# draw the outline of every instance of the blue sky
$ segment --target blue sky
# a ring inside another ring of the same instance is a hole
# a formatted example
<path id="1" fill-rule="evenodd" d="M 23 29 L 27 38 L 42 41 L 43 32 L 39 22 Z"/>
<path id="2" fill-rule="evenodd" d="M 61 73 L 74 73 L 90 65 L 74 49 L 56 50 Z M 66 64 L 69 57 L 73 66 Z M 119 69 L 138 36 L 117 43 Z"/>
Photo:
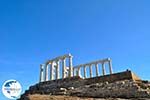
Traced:
<path id="1" fill-rule="evenodd" d="M 114 72 L 125 71 L 123 70 L 130 69 L 143 79 L 150 79 L 150 51 L 150 45 L 149 47 L 150 39 L 150 0 L 63 0 L 7 0 L 3 1 L 1 0 L 0 3 L 0 64 L 1 68 L 0 73 L 0 85 L 1 87 L 5 80 L 12 79 L 16 79 L 22 84 L 23 88 L 23 92 L 31 85 L 36 84 L 39 80 L 39 65 L 47 60 L 57 56 L 65 54 L 70 52 L 74 56 L 73 63 L 75 65 L 82 63 L 84 63 L 98 59 L 110 57 L 113 61 L 113 68 Z M 0 100 L 6 100 L 6 99 L 0 91 Z"/>

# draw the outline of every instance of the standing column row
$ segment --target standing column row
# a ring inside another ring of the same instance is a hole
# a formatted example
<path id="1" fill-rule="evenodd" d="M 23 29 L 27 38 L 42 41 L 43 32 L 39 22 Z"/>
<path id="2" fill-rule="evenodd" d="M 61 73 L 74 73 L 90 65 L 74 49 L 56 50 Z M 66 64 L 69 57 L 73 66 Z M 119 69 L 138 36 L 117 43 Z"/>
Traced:
<path id="1" fill-rule="evenodd" d="M 60 78 L 60 72 L 59 70 L 60 66 L 60 62 L 62 62 L 61 67 L 62 65 L 62 78 L 71 77 L 75 75 L 74 72 L 75 69 L 76 71 L 76 75 L 80 76 L 81 68 L 82 66 L 84 69 L 84 78 L 88 77 L 85 75 L 87 75 L 86 68 L 89 67 L 89 73 L 90 79 L 93 75 L 92 67 L 95 66 L 95 70 L 96 76 L 99 76 L 99 73 L 98 68 L 100 63 L 102 66 L 102 75 L 106 75 L 105 64 L 107 63 L 108 65 L 110 74 L 114 73 L 113 72 L 112 68 L 112 64 L 111 59 L 108 58 L 108 61 L 107 59 L 103 61 L 97 61 L 90 63 L 86 64 L 82 65 L 84 64 L 78 66 L 74 68 L 73 69 L 72 60 L 72 56 L 68 56 L 66 57 L 64 56 L 62 57 L 58 59 L 58 58 L 54 60 L 49 61 L 49 63 L 44 64 L 40 65 L 40 82 L 47 81 L 49 80 L 49 76 L 50 78 L 50 80 L 58 79 Z M 68 61 L 69 61 L 68 66 L 67 68 L 66 63 L 66 58 L 68 58 L 67 62 Z M 49 72 L 50 73 L 50 77 L 49 74 Z M 49 71 L 50 68 L 50 72 Z"/>
<path id="2" fill-rule="evenodd" d="M 80 65 L 75 67 L 73 71 L 73 72 L 76 71 L 76 75 L 78 76 L 80 76 L 80 72 L 82 72 L 80 70 L 82 66 L 83 70 L 83 77 L 86 78 L 88 77 L 86 76 L 87 74 L 86 68 L 89 67 L 89 74 L 90 78 L 93 77 L 93 73 L 92 68 L 94 65 L 95 69 L 96 77 L 100 76 L 99 75 L 99 70 L 98 72 L 99 68 L 99 64 L 103 65 L 101 66 L 102 68 L 102 75 L 106 75 L 106 71 L 105 66 L 106 68 L 105 64 L 108 64 L 108 66 L 110 74 L 112 74 L 113 73 L 112 68 L 112 63 L 110 58 L 108 61 L 101 62 L 97 62 L 89 64 Z M 75 77 L 75 74 L 73 74 L 74 75 Z"/>

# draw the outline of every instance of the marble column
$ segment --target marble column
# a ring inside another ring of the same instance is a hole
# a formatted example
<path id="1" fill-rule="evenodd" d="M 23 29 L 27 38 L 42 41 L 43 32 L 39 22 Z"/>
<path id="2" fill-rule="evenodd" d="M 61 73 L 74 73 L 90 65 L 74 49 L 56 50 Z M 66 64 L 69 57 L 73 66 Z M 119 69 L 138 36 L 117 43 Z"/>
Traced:
<path id="1" fill-rule="evenodd" d="M 86 66 L 84 66 L 84 78 L 86 78 Z"/>
<path id="2" fill-rule="evenodd" d="M 73 68 L 72 63 L 72 56 L 69 56 L 69 77 L 72 77 L 73 75 L 73 71 L 72 66 Z"/>
<path id="3" fill-rule="evenodd" d="M 78 75 L 78 69 L 75 69 L 76 75 L 77 77 Z"/>
<path id="4" fill-rule="evenodd" d="M 90 71 L 90 79 L 92 76 L 92 65 L 89 65 Z"/>
<path id="5" fill-rule="evenodd" d="M 60 64 L 59 66 L 59 61 L 60 60 L 56 61 L 56 79 L 59 79 L 59 68 Z"/>
<path id="6" fill-rule="evenodd" d="M 44 67 L 41 63 L 40 68 L 40 82 L 43 82 L 44 80 Z"/>
<path id="7" fill-rule="evenodd" d="M 77 72 L 77 76 L 81 77 L 80 76 L 80 67 L 78 67 Z"/>
<path id="8" fill-rule="evenodd" d="M 65 69 L 66 65 L 66 59 L 64 57 L 62 60 L 62 78 L 65 78 L 66 76 L 66 67 Z"/>
<path id="9" fill-rule="evenodd" d="M 75 69 L 74 67 L 73 70 L 73 76 L 75 76 L 75 71 L 74 73 Z"/>
<path id="10" fill-rule="evenodd" d="M 96 63 L 95 66 L 96 72 L 96 76 L 99 76 L 98 69 L 98 63 Z"/>
<path id="11" fill-rule="evenodd" d="M 53 80 L 53 70 L 54 66 L 53 68 L 53 62 L 51 62 L 50 64 L 49 62 L 50 68 L 50 80 Z"/>
<path id="12" fill-rule="evenodd" d="M 102 72 L 104 76 L 105 74 L 105 63 L 102 63 Z"/>
<path id="13" fill-rule="evenodd" d="M 45 81 L 48 81 L 48 64 L 45 64 Z"/>
<path id="14" fill-rule="evenodd" d="M 110 59 L 109 61 L 108 61 L 110 74 L 112 74 L 113 73 L 112 68 L 112 63 Z"/>

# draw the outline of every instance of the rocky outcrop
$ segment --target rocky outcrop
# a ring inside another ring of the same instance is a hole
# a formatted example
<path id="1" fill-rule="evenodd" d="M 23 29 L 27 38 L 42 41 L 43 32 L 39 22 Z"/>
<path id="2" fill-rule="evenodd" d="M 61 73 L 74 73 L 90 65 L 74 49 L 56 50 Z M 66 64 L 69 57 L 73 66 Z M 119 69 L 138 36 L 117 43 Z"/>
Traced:
<path id="1" fill-rule="evenodd" d="M 43 95 L 36 94 L 32 95 L 29 95 L 26 97 L 27 98 L 23 100 L 150 100 L 147 98 L 133 98 L 129 99 L 121 98 L 95 98 L 81 97 L 68 96 L 56 95 L 58 96 L 47 95 Z"/>
<path id="2" fill-rule="evenodd" d="M 20 100 L 29 100 L 31 99 L 27 97 L 30 95 L 38 94 L 40 95 L 57 96 L 55 95 L 67 96 L 80 97 L 99 98 L 150 98 L 150 83 L 147 81 L 143 81 L 138 79 L 138 80 L 132 79 L 132 76 L 130 79 L 130 72 L 124 72 L 121 74 L 121 73 L 108 76 L 98 77 L 90 79 L 83 79 L 79 77 L 75 77 L 57 80 L 50 81 L 39 83 L 35 85 L 30 87 L 21 97 Z M 121 77 L 121 75 L 124 75 L 124 76 Z"/>
<path id="3" fill-rule="evenodd" d="M 97 83 L 89 85 L 82 86 L 74 89 L 75 90 L 68 90 L 68 94 L 69 93 L 72 95 L 84 97 L 84 96 L 88 97 L 103 98 L 107 97 L 118 98 L 116 97 L 123 98 L 150 98 L 150 84 L 146 83 L 148 84 L 142 83 L 138 83 L 134 81 L 130 80 L 126 80 L 122 81 L 119 81 L 111 83 L 107 82 L 101 83 Z"/>

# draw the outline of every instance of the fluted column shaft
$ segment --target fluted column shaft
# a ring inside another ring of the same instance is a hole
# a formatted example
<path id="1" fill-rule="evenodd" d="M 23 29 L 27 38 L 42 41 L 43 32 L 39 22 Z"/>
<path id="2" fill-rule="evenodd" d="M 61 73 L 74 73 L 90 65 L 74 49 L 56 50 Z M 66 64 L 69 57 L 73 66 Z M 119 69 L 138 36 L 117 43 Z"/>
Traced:
<path id="1" fill-rule="evenodd" d="M 59 79 L 59 65 L 60 67 L 59 63 L 59 59 L 56 63 L 56 79 Z"/>
<path id="2" fill-rule="evenodd" d="M 98 69 L 98 64 L 97 63 L 95 64 L 96 70 L 96 76 L 99 76 Z"/>
<path id="3" fill-rule="evenodd" d="M 92 65 L 89 65 L 90 71 L 90 79 L 92 76 Z"/>
<path id="4" fill-rule="evenodd" d="M 50 65 L 50 80 L 53 80 L 53 73 L 54 75 L 53 71 L 54 65 L 53 67 L 53 62 L 51 62 Z"/>
<path id="5" fill-rule="evenodd" d="M 80 66 L 77 70 L 77 76 L 80 76 Z"/>
<path id="6" fill-rule="evenodd" d="M 73 75 L 73 71 L 72 66 L 73 68 L 72 63 L 72 56 L 69 56 L 69 77 L 72 77 Z"/>
<path id="7" fill-rule="evenodd" d="M 84 78 L 86 78 L 86 66 L 84 66 Z"/>
<path id="8" fill-rule="evenodd" d="M 45 81 L 48 81 L 48 64 L 45 64 Z"/>
<path id="9" fill-rule="evenodd" d="M 104 76 L 105 74 L 105 65 L 106 64 L 102 63 L 102 72 Z"/>
<path id="10" fill-rule="evenodd" d="M 62 78 L 65 78 L 66 76 L 66 64 L 65 60 L 67 59 L 64 59 L 66 58 L 62 59 Z"/>
<path id="11" fill-rule="evenodd" d="M 109 69 L 111 75 L 113 73 L 112 68 L 112 64 L 111 60 L 107 63 L 109 64 Z"/>
<path id="12" fill-rule="evenodd" d="M 41 63 L 40 68 L 40 82 L 43 82 L 44 80 L 44 67 Z"/>

